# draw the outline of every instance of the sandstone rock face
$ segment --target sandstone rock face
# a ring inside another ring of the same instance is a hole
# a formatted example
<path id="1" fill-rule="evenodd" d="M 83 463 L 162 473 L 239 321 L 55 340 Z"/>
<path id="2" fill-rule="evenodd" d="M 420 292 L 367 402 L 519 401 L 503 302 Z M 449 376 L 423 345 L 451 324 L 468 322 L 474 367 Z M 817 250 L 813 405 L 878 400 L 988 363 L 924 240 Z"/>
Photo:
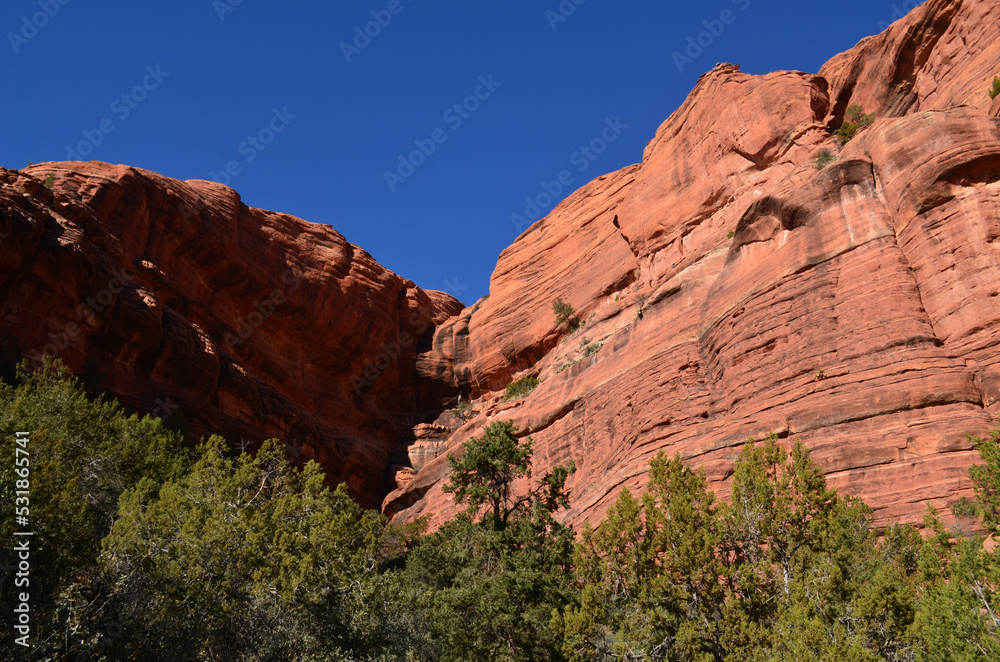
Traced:
<path id="1" fill-rule="evenodd" d="M 488 295 L 468 309 L 441 292 L 426 292 L 388 271 L 328 227 L 244 206 L 232 189 L 205 181 L 180 182 L 132 168 L 96 163 L 56 163 L 0 173 L 0 365 L 7 373 L 20 355 L 56 354 L 99 389 L 109 391 L 136 409 L 171 416 L 196 436 L 213 432 L 252 442 L 281 436 L 299 459 L 319 459 L 334 481 L 347 480 L 361 501 L 402 519 L 430 514 L 435 525 L 455 513 L 451 497 L 443 492 L 448 455 L 494 420 L 510 419 L 536 440 L 535 475 L 573 458 L 569 523 L 599 520 L 621 488 L 643 489 L 650 459 L 662 450 L 704 468 L 714 488 L 726 496 L 734 460 L 747 439 L 775 433 L 788 443 L 801 438 L 833 486 L 866 499 L 881 525 L 894 519 L 919 522 L 927 501 L 943 510 L 972 490 L 966 471 L 977 456 L 965 434 L 986 433 L 1000 412 L 1000 101 L 988 99 L 990 80 L 1000 72 L 1000 4 L 970 0 L 929 0 L 888 30 L 831 59 L 817 74 L 782 72 L 753 77 L 726 63 L 705 74 L 684 104 L 661 125 L 637 164 L 598 178 L 572 195 L 501 254 Z M 842 147 L 833 135 L 853 103 L 876 115 L 876 122 Z M 519 401 L 503 402 L 503 387 L 526 374 L 540 378 L 538 389 Z M 554 299 L 571 303 L 583 325 L 573 333 L 554 325 Z M 827 167 L 816 167 L 823 148 L 838 157 Z"/>
<path id="2" fill-rule="evenodd" d="M 406 518 L 429 513 L 437 523 L 454 513 L 451 497 L 440 490 L 447 473 L 446 455 L 493 420 L 510 418 L 536 441 L 536 474 L 572 458 L 576 463 L 568 522 L 597 521 L 622 487 L 643 489 L 649 461 L 660 450 L 704 468 L 716 489 L 725 496 L 734 459 L 747 439 L 775 432 L 788 443 L 801 438 L 833 486 L 866 499 L 881 524 L 894 519 L 918 522 L 927 502 L 944 509 L 971 490 L 966 471 L 976 456 L 965 433 L 984 433 L 1000 411 L 1000 124 L 988 84 L 1000 70 L 1000 6 L 993 2 L 930 0 L 888 30 L 835 57 L 815 75 L 789 71 L 751 77 L 726 64 L 704 75 L 685 103 L 658 130 L 639 163 L 591 182 L 526 231 L 500 257 L 488 297 L 437 328 L 432 351 L 419 358 L 418 370 L 430 371 L 477 401 L 478 417 L 454 423 L 449 437 L 421 448 L 421 468 L 385 500 L 384 511 Z M 852 103 L 875 113 L 877 121 L 842 148 L 832 135 Z M 520 402 L 503 404 L 497 396 L 507 382 L 527 374 L 538 375 L 542 385 Z M 573 306 L 585 326 L 571 334 L 555 328 L 552 303 L 558 296 Z M 815 168 L 817 153 L 825 147 L 838 157 L 831 166 Z"/>
<path id="3" fill-rule="evenodd" d="M 434 327 L 460 311 L 461 304 L 444 294 L 424 291 L 387 270 L 331 228 L 244 206 L 235 191 L 209 181 L 180 182 L 126 166 L 78 162 L 39 164 L 22 171 L 0 171 L 0 359 L 9 377 L 12 364 L 22 356 L 55 355 L 84 376 L 89 386 L 117 395 L 128 407 L 174 419 L 194 437 L 221 432 L 234 443 L 258 444 L 266 437 L 282 437 L 298 460 L 318 459 L 335 481 L 346 480 L 362 503 L 376 506 L 393 483 L 391 466 L 405 460 L 412 427 L 449 392 L 441 382 L 426 382 L 415 369 L 416 354 L 430 347 Z"/>

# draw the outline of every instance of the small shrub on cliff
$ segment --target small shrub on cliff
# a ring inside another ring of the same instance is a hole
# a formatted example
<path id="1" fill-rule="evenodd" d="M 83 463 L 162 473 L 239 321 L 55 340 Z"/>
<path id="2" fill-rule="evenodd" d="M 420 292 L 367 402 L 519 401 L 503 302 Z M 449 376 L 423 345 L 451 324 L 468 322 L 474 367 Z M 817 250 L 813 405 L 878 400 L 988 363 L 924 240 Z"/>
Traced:
<path id="1" fill-rule="evenodd" d="M 1000 76 L 995 76 L 992 83 L 992 88 L 989 93 L 991 99 L 995 99 L 1000 93 Z"/>
<path id="2" fill-rule="evenodd" d="M 566 303 L 559 296 L 553 303 L 553 309 L 556 315 L 556 325 L 558 326 L 572 317 L 574 313 L 572 306 Z"/>
<path id="3" fill-rule="evenodd" d="M 824 148 L 818 154 L 814 166 L 819 171 L 837 160 L 837 158 L 830 149 Z"/>
<path id="4" fill-rule="evenodd" d="M 842 145 L 850 141 L 862 129 L 872 125 L 875 119 L 875 113 L 865 114 L 863 109 L 860 105 L 854 104 L 847 108 L 844 121 L 836 133 Z"/>
<path id="5" fill-rule="evenodd" d="M 581 321 L 575 315 L 573 307 L 565 302 L 559 297 L 553 303 L 553 307 L 556 317 L 555 327 L 557 327 L 566 322 L 569 332 L 574 331 L 581 326 Z"/>
<path id="6" fill-rule="evenodd" d="M 531 393 L 539 384 L 539 380 L 534 376 L 528 376 L 511 383 L 506 387 L 504 401 L 511 401 L 525 397 Z"/>
<path id="7" fill-rule="evenodd" d="M 453 414 L 465 420 L 476 413 L 471 411 L 473 406 L 471 402 L 466 402 L 462 403 L 459 403 L 456 407 L 451 410 Z"/>
<path id="8" fill-rule="evenodd" d="M 53 173 L 49 173 L 45 179 L 43 185 L 50 190 L 55 180 L 55 176 Z"/>

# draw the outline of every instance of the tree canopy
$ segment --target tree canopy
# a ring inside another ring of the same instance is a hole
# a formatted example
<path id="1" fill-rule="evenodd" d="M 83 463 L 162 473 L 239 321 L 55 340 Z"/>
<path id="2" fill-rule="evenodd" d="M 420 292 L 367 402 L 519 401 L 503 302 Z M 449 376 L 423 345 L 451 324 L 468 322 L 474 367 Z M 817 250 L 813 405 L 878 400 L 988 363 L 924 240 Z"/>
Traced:
<path id="1" fill-rule="evenodd" d="M 951 506 L 962 527 L 946 528 L 938 511 L 928 506 L 923 529 L 902 523 L 876 530 L 866 504 L 830 489 L 804 444 L 777 439 L 749 440 L 733 459 L 729 498 L 717 499 L 703 472 L 661 452 L 652 460 L 643 492 L 622 488 L 601 522 L 576 534 L 560 521 L 571 502 L 572 461 L 538 477 L 533 474 L 534 443 L 510 421 L 495 421 L 450 456 L 447 488 L 463 511 L 429 534 L 424 520 L 397 524 L 352 502 L 344 485 L 331 486 L 315 462 L 298 469 L 286 462 L 282 443 L 270 439 L 252 453 L 238 451 L 214 436 L 192 449 L 158 419 L 128 415 L 115 401 L 87 396 L 80 382 L 58 363 L 47 362 L 34 373 L 22 368 L 17 385 L 0 384 L 0 432 L 10 458 L 17 430 L 30 432 L 33 634 L 27 652 L 4 637 L 0 655 L 9 659 L 180 660 L 513 660 L 734 662 L 738 660 L 983 661 L 1000 659 L 1000 560 L 983 535 L 1000 533 L 1000 430 L 974 441 L 983 461 L 970 471 L 975 498 Z M 8 548 L 0 589 L 6 620 L 13 611 L 12 559 Z M 13 504 L 16 470 L 12 461 L 0 467 L 2 503 Z M 0 532 L 11 540 L 13 520 L 7 517 Z"/>

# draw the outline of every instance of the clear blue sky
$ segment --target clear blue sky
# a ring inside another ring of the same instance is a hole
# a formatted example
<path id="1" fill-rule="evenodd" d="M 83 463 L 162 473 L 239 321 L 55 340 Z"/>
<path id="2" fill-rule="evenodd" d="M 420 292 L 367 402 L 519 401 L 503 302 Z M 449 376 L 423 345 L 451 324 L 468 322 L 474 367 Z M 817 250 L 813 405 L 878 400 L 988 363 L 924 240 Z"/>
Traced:
<path id="1" fill-rule="evenodd" d="M 913 1 L 843 0 L 833 3 L 749 0 L 694 2 L 575 0 L 519 2 L 388 0 L 345 2 L 237 0 L 104 1 L 64 0 L 5 0 L 0 11 L 0 66 L 3 95 L 0 165 L 18 169 L 30 161 L 65 160 L 70 147 L 86 158 L 141 167 L 182 179 L 209 179 L 235 161 L 231 184 L 248 204 L 331 225 L 391 269 L 423 287 L 448 291 L 470 304 L 486 292 L 498 254 L 519 235 L 511 216 L 525 213 L 527 197 L 545 203 L 544 185 L 568 170 L 573 179 L 559 199 L 595 177 L 638 161 L 658 125 L 681 104 L 701 73 L 726 60 L 753 74 L 791 68 L 814 73 L 828 58 L 876 32 Z M 674 55 L 689 48 L 689 37 L 705 46 L 680 68 Z M 599 154 L 578 152 L 582 145 L 602 149 L 602 133 L 615 139 Z M 620 127 L 605 132 L 607 119 Z"/>

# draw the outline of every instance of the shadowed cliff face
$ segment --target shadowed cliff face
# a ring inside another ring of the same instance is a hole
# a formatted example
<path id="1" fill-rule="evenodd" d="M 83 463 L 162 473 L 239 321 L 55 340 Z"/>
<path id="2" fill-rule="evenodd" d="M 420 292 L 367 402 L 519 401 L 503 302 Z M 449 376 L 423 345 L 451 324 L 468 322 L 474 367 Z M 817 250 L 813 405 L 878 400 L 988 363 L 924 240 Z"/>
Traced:
<path id="1" fill-rule="evenodd" d="M 725 494 L 734 458 L 747 438 L 770 434 L 805 442 L 833 485 L 868 500 L 882 524 L 894 517 L 919 523 L 926 501 L 944 508 L 972 489 L 966 471 L 976 455 L 965 433 L 984 433 L 998 412 L 1000 393 L 1000 103 L 988 98 L 989 83 L 1000 70 L 1000 6 L 987 2 L 931 0 L 882 33 L 833 58 L 817 75 L 787 71 L 752 77 L 725 63 L 703 76 L 687 100 L 658 130 L 638 164 L 597 179 L 571 196 L 502 253 L 487 298 L 438 329 L 436 344 L 454 386 L 480 399 L 476 417 L 417 445 L 421 469 L 383 503 L 386 510 L 407 517 L 434 512 L 436 522 L 454 513 L 450 496 L 440 491 L 448 468 L 443 456 L 495 418 L 510 418 L 535 439 L 537 472 L 573 458 L 577 463 L 569 521 L 598 520 L 622 486 L 642 490 L 649 461 L 660 449 L 704 468 L 716 489 Z M 841 149 L 832 135 L 851 104 L 860 104 L 878 120 Z M 541 385 L 523 401 L 503 404 L 497 390 L 526 373 L 540 376 Z M 572 335 L 553 328 L 552 302 L 561 296 L 587 324 Z M 825 147 L 839 158 L 818 170 L 815 157 Z"/>
<path id="2" fill-rule="evenodd" d="M 884 32 L 835 57 L 816 74 L 786 71 L 753 77 L 726 63 L 705 74 L 684 104 L 657 131 L 638 164 L 598 178 L 565 200 L 500 255 L 489 295 L 466 310 L 446 294 L 423 291 L 385 269 L 330 228 L 244 206 L 230 188 L 203 181 L 181 182 L 131 168 L 98 163 L 56 163 L 0 173 L 0 357 L 8 367 L 20 355 L 56 354 L 90 381 L 138 409 L 172 417 L 194 436 L 220 431 L 234 441 L 282 437 L 298 459 L 315 458 L 365 502 L 404 518 L 431 513 L 436 524 L 455 512 L 443 485 L 448 454 L 495 419 L 511 419 L 536 441 L 535 472 L 575 459 L 570 523 L 599 519 L 622 485 L 641 491 L 650 459 L 661 449 L 701 467 L 724 495 L 735 457 L 747 438 L 774 434 L 806 443 L 833 485 L 869 501 L 882 524 L 892 518 L 918 522 L 927 501 L 942 509 L 972 490 L 966 472 L 976 455 L 964 434 L 985 432 L 1000 409 L 1000 100 L 988 99 L 989 80 L 1000 71 L 1000 7 L 990 2 L 930 0 Z M 853 103 L 876 115 L 876 122 L 842 148 L 832 135 Z M 542 384 L 523 400 L 504 404 L 501 391 L 513 378 L 537 375 Z M 585 325 L 573 334 L 554 326 L 553 300 L 571 303 Z M 460 416 L 448 410 L 459 395 L 473 406 Z M 814 166 L 822 148 L 838 158 L 821 170 Z"/>
<path id="3" fill-rule="evenodd" d="M 429 347 L 434 326 L 462 308 L 451 296 L 423 291 L 387 270 L 332 229 L 284 215 L 246 207 L 232 189 L 205 181 L 181 182 L 125 166 L 75 162 L 38 165 L 23 171 L 0 171 L 0 297 L 0 351 L 7 367 L 21 356 L 55 355 L 84 376 L 89 386 L 112 393 L 130 407 L 168 417 L 187 429 L 193 439 L 218 431 L 234 442 L 257 444 L 269 436 L 283 438 L 295 458 L 320 460 L 336 481 L 346 480 L 363 504 L 377 505 L 390 486 L 392 464 L 403 461 L 412 429 L 443 396 L 439 381 L 426 383 L 414 369 L 416 352 Z M 51 172 L 50 191 L 43 185 Z"/>

